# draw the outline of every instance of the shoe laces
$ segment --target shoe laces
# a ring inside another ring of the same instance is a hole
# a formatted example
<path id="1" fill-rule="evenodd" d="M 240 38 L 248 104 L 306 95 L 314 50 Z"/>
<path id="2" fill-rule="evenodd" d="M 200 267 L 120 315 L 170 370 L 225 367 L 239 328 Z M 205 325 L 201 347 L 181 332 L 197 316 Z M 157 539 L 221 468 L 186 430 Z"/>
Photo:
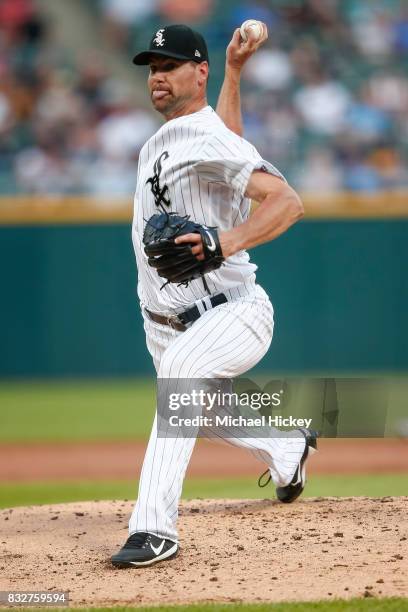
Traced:
<path id="1" fill-rule="evenodd" d="M 152 535 L 144 532 L 136 532 L 129 537 L 125 544 L 123 548 L 143 548 L 149 543 Z"/>
<path id="2" fill-rule="evenodd" d="M 258 485 L 261 489 L 262 488 L 268 485 L 272 478 L 271 479 L 271 475 L 269 469 L 268 469 L 263 473 L 262 473 L 258 480 Z M 266 475 L 267 477 L 267 478 L 265 482 L 262 482 Z"/>

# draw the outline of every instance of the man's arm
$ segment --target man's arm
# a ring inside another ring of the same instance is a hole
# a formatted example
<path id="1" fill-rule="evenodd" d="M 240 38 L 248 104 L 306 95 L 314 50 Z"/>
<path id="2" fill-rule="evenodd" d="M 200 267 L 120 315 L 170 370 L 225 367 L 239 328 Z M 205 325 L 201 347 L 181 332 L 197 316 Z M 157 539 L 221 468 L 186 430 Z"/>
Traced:
<path id="1" fill-rule="evenodd" d="M 253 171 L 244 195 L 261 203 L 244 223 L 227 231 L 218 233 L 223 256 L 226 258 L 242 250 L 251 248 L 263 243 L 268 242 L 278 237 L 303 216 L 304 212 L 302 203 L 296 192 L 280 178 L 261 171 Z M 200 234 L 187 234 L 175 240 L 177 244 L 188 242 L 194 244 L 192 251 L 198 260 L 204 260 L 202 241 Z"/>
<path id="2" fill-rule="evenodd" d="M 273 240 L 283 233 L 298 220 L 303 217 L 304 212 L 303 205 L 299 196 L 291 187 L 280 178 L 261 171 L 253 171 L 246 190 L 245 195 L 253 200 L 260 202 L 257 208 L 245 222 L 235 228 L 219 234 L 220 242 L 224 257 L 228 257 L 243 249 L 248 249 Z"/>
<path id="3" fill-rule="evenodd" d="M 258 40 L 254 40 L 254 35 L 251 29 L 248 33 L 248 39 L 246 42 L 242 41 L 239 28 L 235 30 L 232 39 L 227 48 L 225 74 L 224 80 L 217 103 L 216 111 L 228 128 L 242 137 L 243 130 L 241 110 L 240 89 L 240 83 L 242 68 L 247 61 L 265 41 L 268 37 L 267 25 L 263 24 L 263 36 Z"/>

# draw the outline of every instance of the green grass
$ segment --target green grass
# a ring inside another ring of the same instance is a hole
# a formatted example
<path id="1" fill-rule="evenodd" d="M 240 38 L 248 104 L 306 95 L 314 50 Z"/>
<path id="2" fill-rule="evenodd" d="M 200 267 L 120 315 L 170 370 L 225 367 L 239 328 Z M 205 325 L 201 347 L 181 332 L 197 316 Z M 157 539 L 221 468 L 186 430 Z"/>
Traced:
<path id="1" fill-rule="evenodd" d="M 90 608 L 75 608 L 76 612 L 175 612 L 327 612 L 404 612 L 408 610 L 408 598 L 392 598 L 382 599 L 368 598 L 364 599 L 341 600 L 314 602 L 255 604 L 204 604 L 173 606 L 140 607 Z M 43 612 L 56 612 L 51 608 L 35 608 Z M 17 608 L 22 612 L 32 611 L 34 608 Z M 58 608 L 59 612 L 64 608 Z"/>
<path id="2" fill-rule="evenodd" d="M 0 508 L 6 508 L 24 505 L 46 504 L 103 499 L 135 499 L 137 494 L 137 482 L 136 481 L 86 481 L 15 483 L 0 483 Z M 303 496 L 367 496 L 374 497 L 406 495 L 408 490 L 408 474 L 384 474 L 379 475 L 350 475 L 312 476 Z M 184 498 L 246 498 L 255 499 L 275 496 L 272 485 L 260 490 L 257 486 L 255 478 L 227 479 L 196 479 L 186 479 L 183 494 Z"/>
<path id="3" fill-rule="evenodd" d="M 27 441 L 120 440 L 146 438 L 150 431 L 155 405 L 155 380 L 134 379 L 36 381 L 0 382 L 0 442 Z M 407 417 L 406 399 L 408 395 L 408 376 L 394 377 L 388 399 L 386 435 L 395 435 L 396 425 L 400 420 Z M 354 419 L 350 406 L 340 420 L 344 425 L 348 418 Z M 263 386 L 267 382 L 268 376 L 264 376 L 257 381 Z M 370 407 L 372 419 L 376 412 Z M 272 379 L 278 377 L 271 375 Z"/>
<path id="4" fill-rule="evenodd" d="M 130 379 L 105 381 L 7 382 L 0 383 L 0 442 L 33 441 L 116 440 L 146 438 L 150 432 L 155 406 L 155 384 L 154 380 Z"/>

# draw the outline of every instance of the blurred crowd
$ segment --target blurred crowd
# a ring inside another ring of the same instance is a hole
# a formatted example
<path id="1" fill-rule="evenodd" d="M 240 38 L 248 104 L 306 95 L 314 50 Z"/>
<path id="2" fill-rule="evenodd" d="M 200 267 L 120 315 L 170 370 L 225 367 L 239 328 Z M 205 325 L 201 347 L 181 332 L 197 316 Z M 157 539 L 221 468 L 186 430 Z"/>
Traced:
<path id="1" fill-rule="evenodd" d="M 100 55 L 94 51 L 74 60 L 54 42 L 48 20 L 36 10 L 32 0 L 7 0 L 0 3 L 0 45 L 1 49 L 0 72 L 0 193 L 47 193 L 109 195 L 126 195 L 134 192 L 137 156 L 143 143 L 158 128 L 158 121 L 146 110 L 135 108 L 132 102 L 130 85 L 109 74 Z"/>
<path id="2" fill-rule="evenodd" d="M 269 42 L 247 63 L 242 84 L 242 101 L 246 138 L 254 144 L 265 158 L 276 164 L 299 191 L 328 192 L 344 190 L 369 192 L 408 187 L 408 3 L 400 0 L 196 0 L 87 0 L 87 9 L 92 12 L 107 48 L 128 62 L 135 51 L 147 44 L 152 32 L 162 23 L 187 23 L 201 31 L 208 41 L 211 61 L 210 102 L 214 105 L 223 74 L 225 48 L 235 27 L 248 18 L 260 19 L 269 25 Z M 38 193 L 87 194 L 102 196 L 133 194 L 135 184 L 137 156 L 144 142 L 162 123 L 154 110 L 136 107 L 132 99 L 132 88 L 137 81 L 124 82 L 109 72 L 97 49 L 82 57 L 61 48 L 54 38 L 52 22 L 37 7 L 34 0 L 0 0 L 0 193 Z"/>

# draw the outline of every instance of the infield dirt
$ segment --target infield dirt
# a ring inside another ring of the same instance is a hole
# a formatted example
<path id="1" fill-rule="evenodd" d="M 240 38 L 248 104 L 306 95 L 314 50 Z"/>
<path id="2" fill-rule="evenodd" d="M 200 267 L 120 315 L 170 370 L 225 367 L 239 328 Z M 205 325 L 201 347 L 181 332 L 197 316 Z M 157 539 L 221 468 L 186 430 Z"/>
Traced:
<path id="1" fill-rule="evenodd" d="M 136 478 L 140 472 L 147 442 L 135 440 L 118 442 L 101 441 L 95 442 L 15 443 L 0 443 L 0 481 L 23 482 L 40 480 L 89 479 L 98 480 Z M 408 445 L 406 439 L 318 439 L 319 452 L 313 456 L 307 471 L 311 474 L 355 474 L 404 473 L 408 472 Z M 195 447 L 187 474 L 194 477 L 220 478 L 229 477 L 258 476 L 261 464 L 245 449 L 200 439 Z"/>
<path id="2" fill-rule="evenodd" d="M 179 523 L 181 551 L 176 559 L 145 569 L 114 569 L 108 559 L 124 542 L 127 536 L 127 521 L 133 503 L 122 501 L 105 501 L 46 506 L 21 507 L 0 512 L 0 590 L 69 591 L 72 606 L 132 605 L 201 602 L 242 602 L 313 600 L 338 598 L 408 596 L 407 560 L 408 556 L 408 497 L 360 498 L 309 498 L 287 506 L 273 500 L 195 500 L 181 503 Z"/>

